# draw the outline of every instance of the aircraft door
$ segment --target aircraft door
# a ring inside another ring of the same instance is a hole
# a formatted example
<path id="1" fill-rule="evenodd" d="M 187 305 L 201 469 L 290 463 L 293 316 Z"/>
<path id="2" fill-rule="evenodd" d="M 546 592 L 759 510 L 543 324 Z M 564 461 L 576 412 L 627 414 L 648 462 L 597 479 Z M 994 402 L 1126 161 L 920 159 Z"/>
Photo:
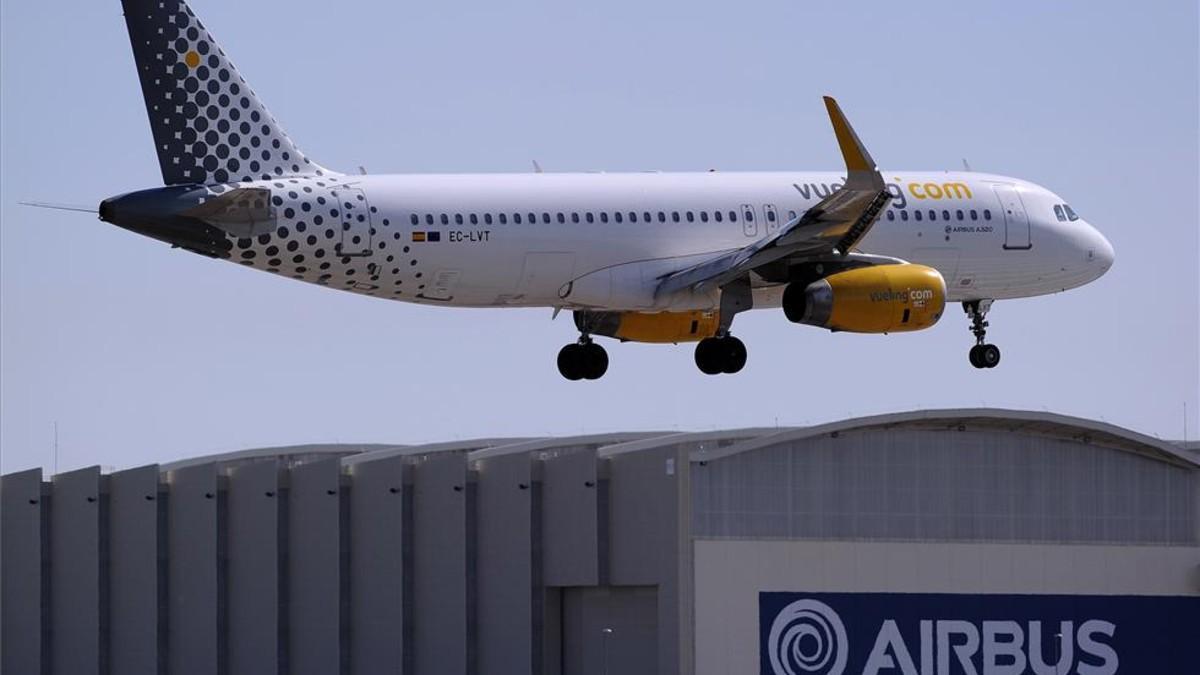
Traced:
<path id="1" fill-rule="evenodd" d="M 748 203 L 741 205 L 741 212 L 740 216 L 743 224 L 743 231 L 745 236 L 750 237 L 758 236 L 758 225 L 754 210 Z"/>
<path id="2" fill-rule="evenodd" d="M 1004 250 L 1027 250 L 1031 248 L 1031 228 L 1027 213 L 1017 190 L 1012 185 L 995 185 L 994 190 L 999 200 L 1004 220 L 1005 233 Z"/>
<path id="3" fill-rule="evenodd" d="M 763 208 L 765 220 L 765 225 L 767 233 L 770 234 L 776 232 L 780 226 L 778 215 L 775 205 L 771 204 L 765 204 Z"/>
<path id="4" fill-rule="evenodd" d="M 343 186 L 330 191 L 334 198 L 338 215 L 334 218 L 335 222 L 340 221 L 341 225 L 339 239 L 334 251 L 339 255 L 346 257 L 352 256 L 363 257 L 372 255 L 373 230 L 368 203 L 362 190 Z"/>

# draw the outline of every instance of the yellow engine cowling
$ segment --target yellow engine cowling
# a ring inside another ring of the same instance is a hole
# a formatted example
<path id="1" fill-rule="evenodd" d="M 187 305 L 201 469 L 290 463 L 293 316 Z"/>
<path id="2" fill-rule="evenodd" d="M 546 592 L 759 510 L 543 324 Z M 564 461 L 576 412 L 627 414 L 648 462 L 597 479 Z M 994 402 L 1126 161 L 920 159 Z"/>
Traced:
<path id="1" fill-rule="evenodd" d="M 590 334 L 617 338 L 623 341 L 654 343 L 674 343 L 698 341 L 716 334 L 719 322 L 719 313 L 699 311 L 646 313 L 638 312 L 610 312 L 576 311 L 574 315 L 575 322 L 580 331 Z"/>
<path id="2" fill-rule="evenodd" d="M 865 333 L 883 333 L 921 330 L 935 325 L 944 311 L 946 292 L 945 281 L 938 271 L 930 267 L 913 264 L 896 264 L 859 268 L 834 274 L 812 283 L 804 289 L 802 323 L 824 327 L 837 331 Z"/>

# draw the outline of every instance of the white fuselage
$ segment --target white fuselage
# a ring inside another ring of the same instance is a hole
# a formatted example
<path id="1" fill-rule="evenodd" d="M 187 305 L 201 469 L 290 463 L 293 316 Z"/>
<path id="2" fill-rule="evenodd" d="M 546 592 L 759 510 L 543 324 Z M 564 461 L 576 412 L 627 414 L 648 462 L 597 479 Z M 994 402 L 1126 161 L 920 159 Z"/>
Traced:
<path id="1" fill-rule="evenodd" d="M 231 259 L 258 268 L 344 290 L 398 300 L 460 306 L 544 306 L 657 311 L 665 309 L 712 309 L 719 303 L 717 294 L 675 299 L 653 297 L 658 278 L 720 252 L 741 248 L 773 233 L 841 185 L 845 175 L 833 172 L 661 173 L 615 173 L 308 176 L 239 184 L 271 189 L 277 228 L 273 234 L 237 240 Z M 1112 246 L 1083 220 L 1060 219 L 1054 207 L 1064 201 L 1047 190 L 1026 181 L 978 173 L 883 172 L 894 200 L 856 249 L 935 267 L 945 277 L 949 301 L 1025 297 L 1057 292 L 1085 284 L 1103 274 L 1112 263 Z M 754 277 L 756 307 L 778 306 L 782 285 Z M 333 248 L 339 243 L 356 256 L 338 255 Z"/>

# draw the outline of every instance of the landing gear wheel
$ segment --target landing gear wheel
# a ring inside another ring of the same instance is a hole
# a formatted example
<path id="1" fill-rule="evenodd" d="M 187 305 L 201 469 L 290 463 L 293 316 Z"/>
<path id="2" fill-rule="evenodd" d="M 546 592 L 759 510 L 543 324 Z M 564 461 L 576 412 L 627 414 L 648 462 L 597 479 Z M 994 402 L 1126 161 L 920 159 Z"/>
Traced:
<path id="1" fill-rule="evenodd" d="M 575 381 L 582 379 L 584 375 L 581 367 L 582 357 L 582 345 L 573 343 L 565 346 L 560 350 L 557 359 L 557 363 L 558 369 L 561 375 L 568 380 Z"/>
<path id="2" fill-rule="evenodd" d="M 596 380 L 602 377 L 606 372 L 609 364 L 609 360 L 606 351 L 601 345 L 594 343 L 589 343 L 581 345 L 581 362 L 583 377 L 589 380 Z"/>
<path id="3" fill-rule="evenodd" d="M 705 338 L 698 343 L 695 350 L 695 362 L 700 371 L 708 375 L 714 375 L 719 374 L 723 371 L 721 360 L 721 348 L 720 341 L 716 338 Z"/>
<path id="4" fill-rule="evenodd" d="M 969 352 L 969 360 L 972 366 L 976 368 L 982 368 L 984 367 L 979 360 L 979 353 L 981 345 L 973 345 Z"/>
<path id="5" fill-rule="evenodd" d="M 695 361 L 698 368 L 705 374 L 714 375 L 722 373 L 731 374 L 739 372 L 745 365 L 747 358 L 747 351 L 743 342 L 733 336 L 727 336 L 720 338 L 706 338 L 698 343 L 695 352 Z"/>
<path id="6" fill-rule="evenodd" d="M 1000 361 L 1001 354 L 997 346 L 989 344 L 976 345 L 978 363 L 977 367 L 982 368 L 994 368 Z"/>
<path id="7" fill-rule="evenodd" d="M 583 379 L 594 380 L 598 379 L 606 373 L 609 361 L 606 351 L 602 346 L 589 341 L 584 343 L 572 343 L 563 347 L 558 354 L 557 363 L 560 374 L 568 380 L 575 381 Z"/>
<path id="8" fill-rule="evenodd" d="M 725 351 L 724 355 L 723 372 L 727 374 L 734 374 L 740 371 L 745 365 L 747 358 L 747 351 L 743 342 L 736 337 L 728 336 L 722 340 Z"/>

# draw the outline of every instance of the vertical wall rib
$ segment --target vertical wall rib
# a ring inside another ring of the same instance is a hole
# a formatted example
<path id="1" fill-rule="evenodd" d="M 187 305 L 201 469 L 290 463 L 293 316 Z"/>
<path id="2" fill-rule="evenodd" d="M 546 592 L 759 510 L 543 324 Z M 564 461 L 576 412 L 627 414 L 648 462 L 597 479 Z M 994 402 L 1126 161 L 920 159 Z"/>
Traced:
<path id="1" fill-rule="evenodd" d="M 279 630 L 278 530 L 282 525 L 279 518 L 279 464 L 273 460 L 241 465 L 229 470 L 227 499 L 228 583 L 228 654 L 230 675 L 280 675 L 278 640 Z"/>
<path id="2" fill-rule="evenodd" d="M 54 476 L 51 483 L 54 499 L 50 530 L 50 552 L 52 564 L 50 614 L 54 648 L 53 673 L 67 675 L 101 675 L 101 615 L 107 608 L 101 606 L 100 521 L 100 467 L 91 467 Z"/>
<path id="3" fill-rule="evenodd" d="M 343 588 L 341 544 L 341 464 L 337 458 L 293 466 L 290 473 L 288 541 L 289 549 L 289 672 L 295 675 L 327 675 L 342 672 L 342 652 L 341 593 Z"/>
<path id="4" fill-rule="evenodd" d="M 466 541 L 467 470 L 465 455 L 456 452 L 426 456 L 414 465 L 414 615 L 420 619 L 414 623 L 413 642 L 415 675 L 461 675 L 468 672 L 468 555 Z"/>
<path id="5" fill-rule="evenodd" d="M 154 675 L 159 672 L 159 573 L 158 558 L 159 536 L 159 471 L 156 464 L 110 474 L 108 489 L 108 586 L 109 590 L 108 633 L 110 672 L 116 675 Z"/>
<path id="6" fill-rule="evenodd" d="M 351 548 L 349 559 L 350 672 L 356 675 L 397 674 L 403 661 L 404 643 L 404 569 L 403 565 L 404 517 L 404 457 L 392 456 L 353 464 L 350 470 L 349 540 Z"/>
<path id="7" fill-rule="evenodd" d="M 44 517 L 40 468 L 3 476 L 0 482 L 0 590 L 3 600 L 0 607 L 0 671 L 7 673 L 24 673 L 37 674 L 43 672 L 42 645 L 42 522 Z"/>
<path id="8" fill-rule="evenodd" d="M 167 564 L 168 573 L 167 660 L 170 675 L 220 675 L 221 643 L 218 632 L 221 625 L 219 595 L 221 588 L 218 553 L 218 492 L 217 467 L 210 463 L 175 470 L 169 473 Z"/>

